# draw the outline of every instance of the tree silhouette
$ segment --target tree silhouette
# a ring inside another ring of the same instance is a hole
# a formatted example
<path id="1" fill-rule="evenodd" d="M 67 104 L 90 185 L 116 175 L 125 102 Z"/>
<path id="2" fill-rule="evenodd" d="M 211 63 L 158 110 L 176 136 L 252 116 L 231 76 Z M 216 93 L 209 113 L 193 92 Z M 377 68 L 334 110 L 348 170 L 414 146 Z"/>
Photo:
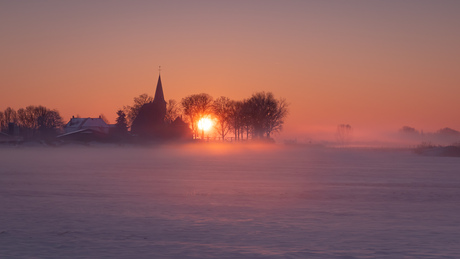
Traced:
<path id="1" fill-rule="evenodd" d="M 260 138 L 270 138 L 272 134 L 281 131 L 284 124 L 284 120 L 288 113 L 287 106 L 288 106 L 284 99 L 277 100 L 271 92 L 266 93 L 264 92 L 254 93 L 251 98 L 247 100 L 248 118 L 248 122 L 252 127 L 253 132 L 255 137 Z"/>
<path id="2" fill-rule="evenodd" d="M 212 110 L 213 114 L 217 120 L 215 127 L 223 141 L 225 140 L 225 136 L 227 135 L 230 130 L 232 126 L 232 114 L 234 110 L 234 102 L 229 99 L 229 98 L 221 96 L 212 103 Z"/>
<path id="3" fill-rule="evenodd" d="M 48 109 L 42 106 L 38 106 L 33 108 L 34 115 L 37 127 L 37 129 L 43 128 L 47 127 L 45 126 L 47 117 Z"/>
<path id="4" fill-rule="evenodd" d="M 168 123 L 172 123 L 176 118 L 180 116 L 181 112 L 181 108 L 177 102 L 174 100 L 172 99 L 168 100 L 168 101 L 166 105 L 166 110 L 165 121 Z"/>
<path id="5" fill-rule="evenodd" d="M 0 111 L 0 132 L 1 132 L 5 129 L 4 120 L 4 116 L 2 111 Z"/>
<path id="6" fill-rule="evenodd" d="M 62 118 L 57 110 L 51 110 L 43 106 L 34 106 L 30 105 L 25 108 L 20 108 L 17 113 L 17 120 L 19 125 L 22 129 L 24 134 L 30 137 L 38 135 L 40 137 L 49 137 L 56 134 L 59 129 L 63 126 L 63 122 Z"/>
<path id="7" fill-rule="evenodd" d="M 277 105 L 269 111 L 269 115 L 267 116 L 266 133 L 269 139 L 272 133 L 277 133 L 281 131 L 284 124 L 284 121 L 288 113 L 288 108 L 287 110 L 288 105 L 285 100 L 286 99 L 278 99 L 280 100 L 276 100 Z"/>
<path id="8" fill-rule="evenodd" d="M 37 129 L 37 122 L 35 118 L 35 110 L 34 112 L 35 107 L 33 106 L 28 106 L 25 108 L 20 108 L 17 113 L 18 115 L 18 120 L 21 127 L 28 129 L 33 129 L 33 130 Z"/>
<path id="9" fill-rule="evenodd" d="M 400 133 L 407 134 L 418 134 L 416 135 L 420 134 L 420 132 L 414 128 L 412 127 L 407 126 L 403 126 L 399 131 Z"/>
<path id="10" fill-rule="evenodd" d="M 337 126 L 336 137 L 337 141 L 341 144 L 343 145 L 350 141 L 351 141 L 352 137 L 353 130 L 351 126 L 348 124 L 341 124 Z"/>
<path id="11" fill-rule="evenodd" d="M 447 128 L 443 128 L 437 131 L 436 134 L 448 136 L 460 136 L 460 132 L 456 130 L 446 127 Z"/>
<path id="12" fill-rule="evenodd" d="M 202 117 L 209 115 L 211 113 L 212 105 L 212 98 L 210 95 L 203 93 L 197 94 L 191 95 L 186 97 L 181 100 L 181 105 L 183 108 L 184 115 L 186 115 L 191 125 L 194 136 L 196 139 L 197 133 L 197 126 L 198 120 Z"/>
<path id="13" fill-rule="evenodd" d="M 244 139 L 244 132 L 246 132 L 246 139 L 249 140 L 249 134 L 252 130 L 251 113 L 250 107 L 247 100 L 241 101 L 232 101 L 232 108 L 230 112 L 230 123 L 235 135 L 235 140 Z"/>
<path id="14" fill-rule="evenodd" d="M 59 129 L 63 127 L 63 120 L 58 111 L 56 110 L 51 110 L 47 109 L 45 113 L 41 115 L 38 119 L 39 131 L 42 136 L 51 136 L 56 134 Z"/>
<path id="15" fill-rule="evenodd" d="M 247 100 L 242 101 L 242 105 L 239 116 L 240 116 L 241 128 L 241 133 L 243 134 L 243 132 L 246 131 L 246 137 L 247 141 L 249 139 L 249 135 L 253 130 L 252 131 L 253 126 L 251 122 L 251 108 Z M 243 136 L 242 134 L 242 139 L 243 137 Z"/>
<path id="16" fill-rule="evenodd" d="M 3 124 L 5 128 L 8 128 L 8 124 L 11 123 L 16 123 L 17 121 L 17 112 L 13 109 L 10 107 L 8 107 L 4 110 L 3 115 Z"/>
<path id="17" fill-rule="evenodd" d="M 149 103 L 153 101 L 153 97 L 148 95 L 149 94 L 144 93 L 134 98 L 134 102 L 132 106 L 124 106 L 123 110 L 127 116 L 128 127 L 129 126 L 130 128 L 134 120 L 137 116 L 139 112 L 139 111 L 143 105 Z"/>
<path id="18" fill-rule="evenodd" d="M 243 123 L 242 120 L 243 102 L 241 101 L 233 101 L 229 115 L 229 120 L 232 128 L 234 132 L 234 137 L 236 142 L 239 139 L 240 135 L 240 131 L 242 127 Z"/>
<path id="19" fill-rule="evenodd" d="M 112 134 L 119 138 L 125 138 L 128 134 L 128 124 L 125 112 L 124 111 L 120 109 L 121 110 L 118 110 L 116 114 L 117 114 L 116 122 L 115 126 L 111 131 Z"/>

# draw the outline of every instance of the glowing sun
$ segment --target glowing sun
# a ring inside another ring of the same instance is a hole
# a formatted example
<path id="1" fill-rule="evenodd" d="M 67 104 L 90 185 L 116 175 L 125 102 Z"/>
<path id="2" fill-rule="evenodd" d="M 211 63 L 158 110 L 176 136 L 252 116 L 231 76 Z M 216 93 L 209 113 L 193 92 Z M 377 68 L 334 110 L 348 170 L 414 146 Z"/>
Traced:
<path id="1" fill-rule="evenodd" d="M 212 123 L 211 119 L 205 117 L 201 118 L 198 122 L 198 128 L 201 130 L 207 131 L 212 127 Z"/>

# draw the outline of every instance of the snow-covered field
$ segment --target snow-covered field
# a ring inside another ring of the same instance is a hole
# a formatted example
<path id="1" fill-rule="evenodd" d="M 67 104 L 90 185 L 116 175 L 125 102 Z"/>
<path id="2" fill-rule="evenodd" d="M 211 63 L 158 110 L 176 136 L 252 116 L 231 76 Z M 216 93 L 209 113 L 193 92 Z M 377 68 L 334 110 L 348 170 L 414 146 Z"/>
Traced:
<path id="1" fill-rule="evenodd" d="M 266 146 L 232 146 L 197 145 L 166 147 L 68 147 L 50 148 L 28 147 L 0 147 L 0 258 L 460 258 L 460 158 L 418 156 L 408 151 L 393 151 L 362 149 L 305 148 Z"/>

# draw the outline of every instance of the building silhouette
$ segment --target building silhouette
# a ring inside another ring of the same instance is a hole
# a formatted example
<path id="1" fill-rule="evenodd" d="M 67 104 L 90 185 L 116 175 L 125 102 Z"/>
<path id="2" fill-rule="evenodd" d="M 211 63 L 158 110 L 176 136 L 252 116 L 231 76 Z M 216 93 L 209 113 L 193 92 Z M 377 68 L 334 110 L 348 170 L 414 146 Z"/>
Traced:
<path id="1" fill-rule="evenodd" d="M 61 140 L 89 142 L 94 141 L 108 141 L 111 139 L 109 137 L 110 131 L 114 126 L 107 124 L 99 115 L 99 118 L 76 118 L 75 119 L 74 115 L 64 127 L 64 133 L 56 137 Z"/>
<path id="2" fill-rule="evenodd" d="M 99 118 L 76 118 L 73 116 L 70 120 L 64 127 L 65 134 L 66 133 L 72 133 L 87 129 L 100 132 L 106 134 L 108 134 L 111 127 L 111 126 L 104 121 L 100 115 Z"/>
<path id="3" fill-rule="evenodd" d="M 176 118 L 172 123 L 167 123 L 165 120 L 167 110 L 166 106 L 167 106 L 164 96 L 163 88 L 160 75 L 159 75 L 154 97 L 153 101 L 145 104 L 141 107 L 131 126 L 131 133 L 141 138 L 148 139 L 161 140 L 192 139 L 192 134 L 189 125 L 183 121 L 180 117 Z"/>

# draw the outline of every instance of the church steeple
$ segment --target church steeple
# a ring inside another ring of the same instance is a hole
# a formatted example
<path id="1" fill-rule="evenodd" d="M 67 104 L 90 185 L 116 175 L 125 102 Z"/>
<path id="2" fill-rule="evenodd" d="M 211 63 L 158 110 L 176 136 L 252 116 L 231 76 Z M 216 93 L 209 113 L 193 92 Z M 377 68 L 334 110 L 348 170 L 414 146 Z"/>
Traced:
<path id="1" fill-rule="evenodd" d="M 158 80 L 155 94 L 153 102 L 160 104 L 161 103 L 166 103 L 166 102 L 164 98 L 163 88 L 162 87 L 161 77 L 160 74 Z"/>

